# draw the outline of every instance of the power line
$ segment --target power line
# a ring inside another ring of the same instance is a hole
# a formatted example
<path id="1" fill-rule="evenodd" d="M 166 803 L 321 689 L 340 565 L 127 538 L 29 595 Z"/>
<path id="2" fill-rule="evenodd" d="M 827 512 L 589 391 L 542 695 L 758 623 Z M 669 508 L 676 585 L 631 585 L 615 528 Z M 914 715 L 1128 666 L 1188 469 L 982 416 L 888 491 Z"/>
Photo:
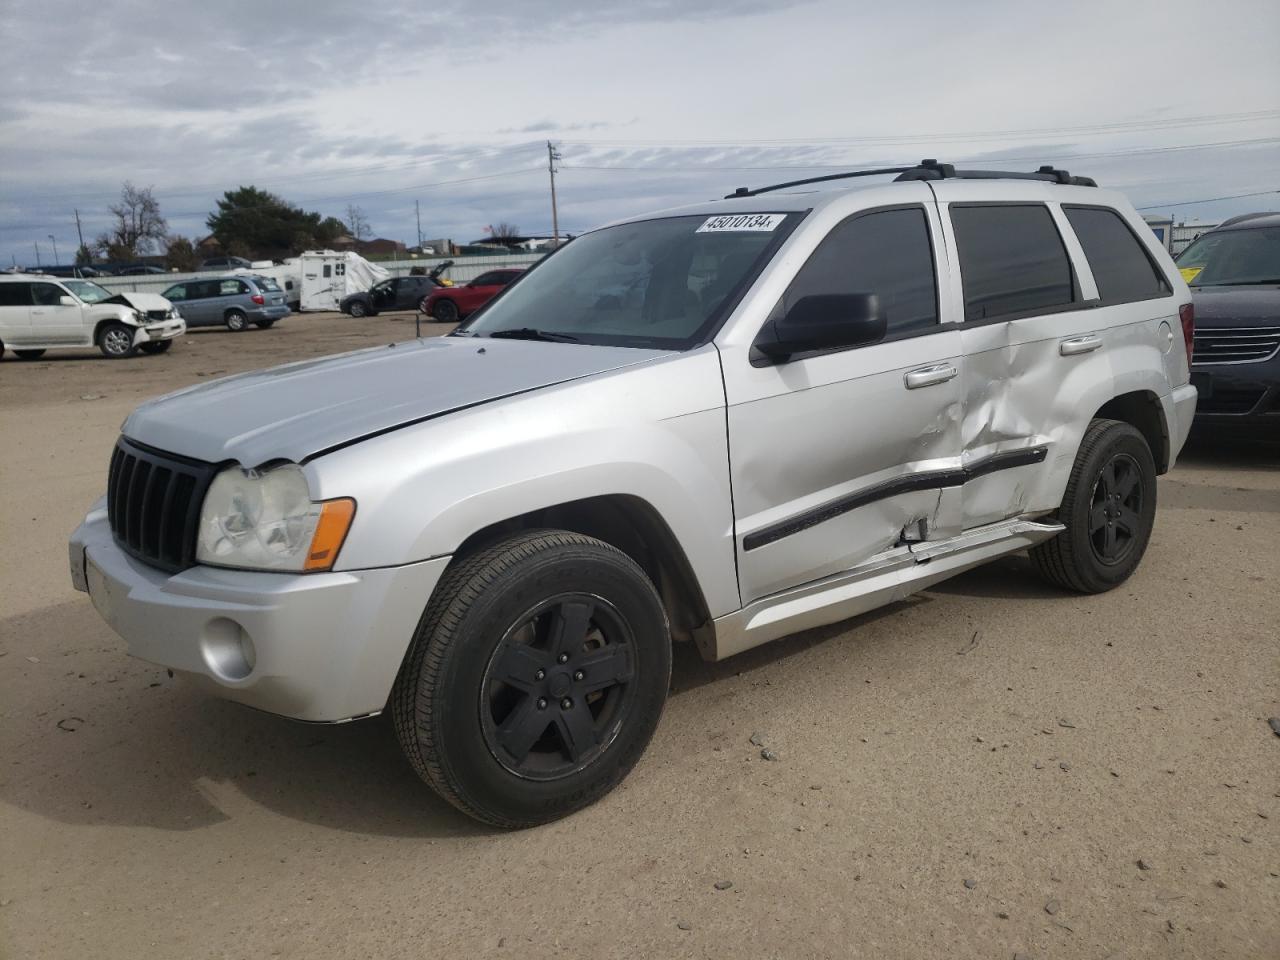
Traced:
<path id="1" fill-rule="evenodd" d="M 1213 202 L 1270 195 L 1275 194 L 1280 194 L 1280 189 L 1272 189 L 1263 191 L 1201 199 L 1180 201 L 1148 205 L 1134 208 L 1140 211 Z"/>
<path id="2" fill-rule="evenodd" d="M 1060 136 L 1064 135 L 1085 136 L 1106 135 L 1124 132 L 1174 129 L 1195 126 L 1209 126 L 1280 119 L 1280 109 L 1230 114 L 1220 114 L 1096 124 L 1073 127 L 1050 127 L 962 132 L 943 134 L 909 134 L 848 137 L 762 138 L 719 139 L 678 139 L 658 140 L 636 139 L 593 139 L 567 140 L 563 142 L 590 145 L 622 145 L 633 144 L 663 146 L 697 144 L 707 145 L 806 144 L 895 144 L 938 143 L 1034 136 Z"/>

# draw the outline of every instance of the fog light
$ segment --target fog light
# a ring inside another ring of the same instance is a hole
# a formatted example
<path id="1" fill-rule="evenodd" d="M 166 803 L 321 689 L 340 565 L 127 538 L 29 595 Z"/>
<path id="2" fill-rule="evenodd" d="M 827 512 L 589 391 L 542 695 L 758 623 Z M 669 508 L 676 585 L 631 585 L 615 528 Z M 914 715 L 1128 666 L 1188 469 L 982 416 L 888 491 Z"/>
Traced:
<path id="1" fill-rule="evenodd" d="M 229 681 L 239 681 L 249 677 L 256 663 L 256 653 L 251 637 L 240 625 L 229 619 L 219 618 L 207 623 L 201 642 L 201 650 L 207 666 L 218 678 Z"/>

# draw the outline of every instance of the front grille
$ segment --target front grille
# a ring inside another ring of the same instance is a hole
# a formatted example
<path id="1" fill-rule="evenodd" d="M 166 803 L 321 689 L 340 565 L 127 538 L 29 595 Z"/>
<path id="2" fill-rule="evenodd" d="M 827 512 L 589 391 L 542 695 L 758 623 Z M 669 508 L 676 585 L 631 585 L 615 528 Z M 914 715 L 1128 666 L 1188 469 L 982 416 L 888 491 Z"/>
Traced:
<path id="1" fill-rule="evenodd" d="M 115 541 L 129 554 L 151 565 L 170 572 L 177 572 L 194 565 L 200 509 L 215 468 L 209 464 L 157 451 L 120 437 L 110 463 L 108 483 L 108 518 Z"/>
<path id="2" fill-rule="evenodd" d="M 153 309 L 146 312 L 147 319 L 151 321 L 163 321 L 168 319 L 169 311 L 164 309 Z"/>
<path id="3" fill-rule="evenodd" d="M 1193 367 L 1221 363 L 1245 363 L 1266 361 L 1280 352 L 1280 327 L 1234 327 L 1217 329 L 1201 328 L 1196 330 L 1194 336 Z"/>
<path id="4" fill-rule="evenodd" d="M 1197 413 L 1212 414 L 1248 414 L 1260 402 L 1265 392 L 1262 388 L 1224 388 L 1216 386 L 1207 398 L 1200 399 L 1197 404 Z"/>

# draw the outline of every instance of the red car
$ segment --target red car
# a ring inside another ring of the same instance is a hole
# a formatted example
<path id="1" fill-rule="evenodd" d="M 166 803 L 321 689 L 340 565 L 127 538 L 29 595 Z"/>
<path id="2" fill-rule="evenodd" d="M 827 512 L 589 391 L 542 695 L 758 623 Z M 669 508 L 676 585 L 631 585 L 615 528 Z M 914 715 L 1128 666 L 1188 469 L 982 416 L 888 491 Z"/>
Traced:
<path id="1" fill-rule="evenodd" d="M 480 308 L 521 274 L 525 268 L 504 268 L 486 272 L 464 285 L 436 288 L 422 301 L 421 310 L 438 322 L 453 323 L 466 317 Z"/>

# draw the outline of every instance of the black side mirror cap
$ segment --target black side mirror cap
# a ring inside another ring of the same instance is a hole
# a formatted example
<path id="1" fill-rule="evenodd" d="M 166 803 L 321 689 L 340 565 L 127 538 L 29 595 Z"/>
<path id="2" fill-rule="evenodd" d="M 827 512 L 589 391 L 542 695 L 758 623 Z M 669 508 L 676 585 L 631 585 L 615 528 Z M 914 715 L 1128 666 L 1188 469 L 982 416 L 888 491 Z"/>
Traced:
<path id="1" fill-rule="evenodd" d="M 765 325 L 754 344 L 754 349 L 771 363 L 782 363 L 799 353 L 855 347 L 879 342 L 887 334 L 887 321 L 880 307 L 878 295 L 870 293 L 816 294 L 803 297 L 790 306 L 785 313 Z"/>

